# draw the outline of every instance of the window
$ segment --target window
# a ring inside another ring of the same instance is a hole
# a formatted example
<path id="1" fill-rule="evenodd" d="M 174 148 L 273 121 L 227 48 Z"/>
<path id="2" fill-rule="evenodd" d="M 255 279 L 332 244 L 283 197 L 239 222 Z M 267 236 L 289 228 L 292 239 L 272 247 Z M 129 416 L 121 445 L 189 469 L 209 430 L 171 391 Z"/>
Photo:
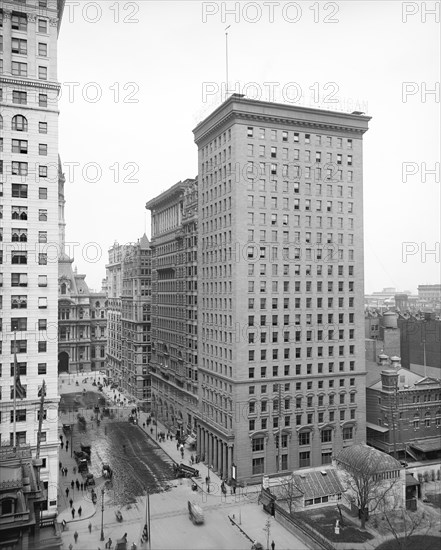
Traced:
<path id="1" fill-rule="evenodd" d="M 310 445 L 310 432 L 303 432 L 299 433 L 299 446 L 308 445 Z"/>
<path id="2" fill-rule="evenodd" d="M 20 198 L 27 198 L 28 196 L 28 186 L 23 184 L 12 184 L 11 189 L 12 198 L 13 197 Z"/>
<path id="3" fill-rule="evenodd" d="M 252 461 L 252 474 L 254 475 L 263 474 L 264 472 L 264 459 L 265 458 L 262 457 L 258 458 L 253 458 Z"/>
<path id="4" fill-rule="evenodd" d="M 38 55 L 43 57 L 47 57 L 48 51 L 47 45 L 48 44 L 39 42 L 38 45 Z"/>
<path id="5" fill-rule="evenodd" d="M 47 94 L 39 94 L 39 106 L 42 107 L 47 107 L 48 102 L 48 98 Z"/>
<path id="6" fill-rule="evenodd" d="M 47 156 L 48 153 L 47 144 L 39 144 L 39 155 L 46 156 Z"/>
<path id="7" fill-rule="evenodd" d="M 39 275 L 38 278 L 38 286 L 41 287 L 47 287 L 47 275 Z M 40 302 L 38 303 L 40 304 Z M 40 305 L 38 306 L 40 307 Z"/>
<path id="8" fill-rule="evenodd" d="M 12 152 L 14 153 L 23 154 L 27 154 L 28 152 L 28 142 L 29 141 L 25 140 L 12 139 Z"/>
<path id="9" fill-rule="evenodd" d="M 27 29 L 27 16 L 23 14 L 13 14 L 11 18 L 11 28 L 14 30 L 26 31 Z"/>
<path id="10" fill-rule="evenodd" d="M 21 162 L 13 161 L 12 164 L 12 175 L 27 176 L 28 174 L 28 163 L 26 162 Z"/>
<path id="11" fill-rule="evenodd" d="M 38 375 L 43 375 L 47 374 L 47 364 L 45 363 L 38 363 Z"/>
<path id="12" fill-rule="evenodd" d="M 353 427 L 347 427 L 343 428 L 343 440 L 345 441 L 353 439 Z M 340 411 L 343 412 L 345 411 Z"/>
<path id="13" fill-rule="evenodd" d="M 47 199 L 47 188 L 39 188 L 39 199 Z"/>
<path id="14" fill-rule="evenodd" d="M 43 134 L 47 134 L 48 130 L 48 123 L 46 122 L 39 122 L 39 133 Z"/>
<path id="15" fill-rule="evenodd" d="M 299 455 L 299 468 L 311 466 L 310 465 L 310 452 L 308 451 L 304 452 L 300 452 Z"/>
<path id="16" fill-rule="evenodd" d="M 253 127 L 248 127 L 247 130 L 247 137 L 253 137 Z"/>
<path id="17" fill-rule="evenodd" d="M 38 352 L 46 352 L 47 350 L 47 342 L 45 341 L 39 341 L 38 344 Z"/>
<path id="18" fill-rule="evenodd" d="M 260 438 L 256 438 L 252 440 L 252 451 L 255 452 L 263 451 L 264 449 L 264 438 L 262 437 Z"/>
<path id="19" fill-rule="evenodd" d="M 27 103 L 27 94 L 26 92 L 18 91 L 13 91 L 12 102 L 15 104 L 22 104 L 26 105 Z M 12 127 L 13 130 L 18 128 L 14 128 L 14 124 Z M 28 131 L 27 130 L 27 126 L 26 124 L 26 129 L 22 131 Z M 20 116 L 22 115 L 17 115 L 17 117 Z M 14 120 L 16 117 L 14 117 L 13 122 Z M 18 131 L 21 131 L 19 128 Z"/>
<path id="20" fill-rule="evenodd" d="M 12 68 L 12 75 L 24 77 L 27 76 L 27 63 L 19 62 L 15 62 L 13 60 L 11 64 Z"/>
<path id="21" fill-rule="evenodd" d="M 13 38 L 12 37 L 11 45 L 13 54 L 19 54 L 26 55 L 27 53 L 27 41 L 23 39 Z"/>
<path id="22" fill-rule="evenodd" d="M 17 115 L 13 117 L 11 126 L 12 130 L 16 131 L 20 131 L 27 132 L 28 130 L 28 124 L 27 120 L 24 116 L 20 115 Z M 20 140 L 13 140 L 13 143 L 18 141 Z M 25 141 L 26 145 L 26 150 L 27 148 L 27 141 Z"/>
<path id="23" fill-rule="evenodd" d="M 11 262 L 13 265 L 22 264 L 27 264 L 27 252 L 23 251 L 12 251 L 11 256 Z"/>
<path id="24" fill-rule="evenodd" d="M 47 25 L 47 20 L 43 19 L 38 19 L 38 32 L 41 33 L 47 33 L 48 26 Z"/>
<path id="25" fill-rule="evenodd" d="M 47 221 L 47 210 L 45 209 L 39 209 L 39 218 L 38 216 L 39 221 Z"/>

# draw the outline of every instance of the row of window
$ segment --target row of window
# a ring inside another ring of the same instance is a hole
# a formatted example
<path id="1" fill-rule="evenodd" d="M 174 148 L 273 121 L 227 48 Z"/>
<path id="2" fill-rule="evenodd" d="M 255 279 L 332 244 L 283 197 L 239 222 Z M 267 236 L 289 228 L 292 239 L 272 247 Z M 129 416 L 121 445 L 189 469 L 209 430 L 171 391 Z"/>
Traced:
<path id="1" fill-rule="evenodd" d="M 11 130 L 15 131 L 24 132 L 28 132 L 28 122 L 27 118 L 22 115 L 15 115 L 11 120 Z M 48 122 L 38 122 L 38 130 L 40 134 L 48 134 Z M 17 142 L 20 140 L 12 140 L 13 146 L 12 152 L 22 152 L 20 151 L 14 151 L 14 144 L 16 148 L 18 144 L 13 142 Z M 26 94 L 26 92 L 13 92 L 15 93 Z M 27 148 L 27 141 L 25 147 Z"/>
<path id="2" fill-rule="evenodd" d="M 304 143 L 310 145 L 312 138 L 310 133 L 306 133 L 283 131 L 274 129 L 260 128 L 255 133 L 255 128 L 251 126 L 247 126 L 247 137 L 252 138 L 267 139 L 268 135 L 267 133 L 269 130 L 269 138 L 273 141 L 277 141 L 280 135 L 282 142 L 289 142 L 291 133 L 292 135 L 292 143 L 300 143 L 300 137 L 304 138 Z M 320 146 L 325 145 L 328 147 L 336 146 L 341 149 L 345 144 L 348 150 L 353 148 L 353 140 L 349 138 L 343 141 L 344 138 L 329 136 L 324 136 L 317 134 L 315 137 L 315 143 Z M 325 137 L 325 141 L 323 141 L 323 137 Z"/>
<path id="3" fill-rule="evenodd" d="M 28 351 L 27 340 L 16 340 L 10 342 L 11 346 L 10 353 L 12 354 L 17 353 L 15 354 L 27 353 Z M 47 352 L 47 341 L 38 341 L 38 352 Z M 12 372 L 11 376 L 13 376 L 13 372 L 14 364 L 11 364 L 11 372 Z M 22 373 L 26 375 L 26 372 Z M 47 328 L 47 322 L 46 325 Z"/>
<path id="4" fill-rule="evenodd" d="M 28 154 L 28 140 L 12 139 L 11 142 L 11 152 L 17 154 Z M 38 154 L 42 156 L 48 156 L 48 145 L 46 144 L 38 143 Z M 0 144 L 0 151 L 4 150 L 3 149 L 3 139 L 1 139 Z M 11 173 L 14 174 L 14 165 Z"/>
<path id="5" fill-rule="evenodd" d="M 27 41 L 26 39 L 12 37 L 11 44 L 11 53 L 14 54 L 27 55 L 28 52 Z M 41 57 L 48 57 L 48 44 L 44 42 L 37 42 L 37 55 Z M 3 37 L 4 36 L 0 35 L 0 53 L 3 52 Z"/>
<path id="6" fill-rule="evenodd" d="M 11 295 L 11 309 L 27 309 L 28 301 L 28 297 L 25 295 Z M 47 297 L 38 297 L 38 309 L 47 309 Z M 39 276 L 39 282 L 38 287 L 47 286 L 47 276 L 45 275 L 43 276 Z M 11 280 L 13 275 L 17 274 L 11 274 Z"/>
<path id="7" fill-rule="evenodd" d="M 27 273 L 11 273 L 11 287 L 28 287 L 28 277 Z M 47 275 L 38 275 L 38 287 L 47 287 Z M 3 273 L 0 273 L 0 287 L 4 286 L 3 285 Z M 25 297 L 25 298 L 27 302 L 27 298 Z"/>
<path id="8" fill-rule="evenodd" d="M 321 163 L 323 159 L 327 164 L 331 164 L 335 161 L 337 165 L 343 165 L 343 154 L 327 152 L 324 156 L 321 151 L 316 151 L 315 155 L 309 150 L 305 150 L 303 153 L 303 162 L 312 162 L 313 155 L 316 163 Z M 265 157 L 268 152 L 268 150 L 265 145 L 258 145 L 258 157 Z M 277 159 L 278 155 L 278 148 L 272 145 L 269 149 L 270 158 Z M 247 156 L 254 156 L 255 152 L 256 152 L 254 144 L 247 144 Z M 289 160 L 289 148 L 282 148 L 281 156 L 282 160 Z M 294 149 L 293 152 L 294 153 L 293 160 L 296 161 L 300 160 L 300 149 Z M 352 167 L 353 159 L 352 154 L 348 154 L 346 157 L 347 165 Z M 211 158 L 210 161 L 207 161 L 206 166 L 212 167 L 213 163 Z"/>
<path id="9" fill-rule="evenodd" d="M 29 166 L 28 162 L 14 161 L 11 164 L 11 176 L 29 176 Z M 38 177 L 44 178 L 48 178 L 48 166 L 42 165 L 37 164 L 36 166 L 38 169 Z M 39 144 L 39 151 L 43 151 L 39 154 L 47 155 L 47 145 L 43 144 Z M 0 166 L 0 174 L 3 174 L 3 161 L 1 161 Z M 26 146 L 26 154 L 27 152 L 27 144 Z M 19 140 L 13 140 L 16 141 L 21 141 Z"/>
<path id="10" fill-rule="evenodd" d="M 258 425 L 256 419 L 249 419 L 249 431 L 253 432 L 257 430 L 265 430 L 269 429 L 269 425 L 268 418 L 261 418 Z M 314 413 L 309 413 L 305 416 L 307 421 L 306 425 L 312 425 L 314 422 Z M 276 428 L 283 427 L 279 423 L 279 416 L 274 416 L 272 424 L 273 429 Z M 303 414 L 298 414 L 296 417 L 296 426 L 304 426 L 303 422 Z M 346 422 L 346 410 L 339 410 L 339 416 L 340 422 Z M 287 428 L 291 426 L 291 417 L 285 415 L 283 425 Z M 318 424 L 324 423 L 324 412 L 317 412 Z M 328 414 L 330 423 L 335 421 L 335 411 L 329 411 Z M 355 420 L 355 416 L 356 412 L 354 408 L 349 411 L 350 415 L 350 420 Z M 349 428 L 345 427 L 344 430 Z M 351 435 L 350 440 L 352 437 L 352 431 Z M 345 440 L 344 435 L 343 438 Z"/>
<path id="11" fill-rule="evenodd" d="M 28 93 L 24 91 L 13 90 L 12 95 L 12 103 L 19 105 L 28 105 Z M 38 101 L 39 107 L 48 107 L 48 94 L 39 93 L 38 96 Z M 25 130 L 20 130 L 19 124 L 16 128 L 12 127 L 13 130 L 22 131 L 27 131 L 27 125 Z M 3 101 L 3 91 L 4 90 L 0 89 L 0 101 Z M 0 129 L 4 128 L 3 127 L 3 120 L 0 114 Z M 47 133 L 45 132 L 39 132 L 42 133 Z"/>
<path id="12" fill-rule="evenodd" d="M 11 206 L 11 219 L 24 221 L 28 220 L 28 207 L 20 206 Z M 48 219 L 47 209 L 38 209 L 38 221 L 47 221 Z M 40 188 L 42 192 L 39 198 L 47 198 L 47 188 Z M 17 197 L 23 198 L 27 198 L 27 185 L 25 194 L 21 188 L 20 190 L 21 194 Z M 4 218 L 0 209 L 0 219 Z M 24 187 L 20 185 L 20 188 Z M 43 196 L 46 194 L 46 197 Z"/>
<path id="13" fill-rule="evenodd" d="M 264 208 L 279 209 L 280 206 L 283 210 L 290 210 L 290 201 L 288 197 L 284 197 L 280 203 L 279 198 L 272 196 L 268 202 L 267 199 L 267 195 L 262 195 L 258 196 L 252 195 L 247 195 L 247 208 Z M 344 201 L 336 201 L 328 200 L 324 206 L 322 199 L 317 199 L 314 204 L 315 206 L 315 211 L 321 212 L 321 211 L 330 213 L 334 211 L 338 213 L 343 213 L 345 205 Z M 299 210 L 303 207 L 305 211 L 312 211 L 312 199 L 293 198 L 291 202 L 292 210 Z M 354 202 L 346 202 L 346 212 L 352 214 L 354 210 Z M 289 218 L 283 218 L 287 221 L 284 225 L 289 225 Z M 248 214 L 254 214 L 252 211 Z M 26 146 L 26 153 L 27 151 L 27 144 Z"/>
<path id="14" fill-rule="evenodd" d="M 28 18 L 26 14 L 15 12 L 13 12 L 11 16 L 11 29 L 14 30 L 25 32 L 27 31 L 28 23 Z M 36 29 L 38 33 L 48 34 L 48 19 L 38 18 L 37 23 L 37 27 Z M 47 7 L 47 0 L 39 0 L 39 7 Z M 0 12 L 0 28 L 3 28 L 3 12 Z M 22 0 L 18 0 L 22 3 L 26 3 Z"/>

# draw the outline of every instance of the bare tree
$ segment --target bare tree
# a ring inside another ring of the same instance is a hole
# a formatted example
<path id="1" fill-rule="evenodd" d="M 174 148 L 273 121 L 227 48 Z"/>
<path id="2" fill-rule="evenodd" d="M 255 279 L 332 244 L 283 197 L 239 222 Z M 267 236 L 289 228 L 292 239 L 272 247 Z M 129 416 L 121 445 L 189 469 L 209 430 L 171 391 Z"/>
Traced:
<path id="1" fill-rule="evenodd" d="M 433 525 L 431 518 L 423 511 L 416 511 L 412 512 L 402 508 L 395 509 L 389 507 L 383 511 L 382 517 L 384 529 L 393 535 L 399 550 L 407 550 L 413 544 L 411 539 L 412 535 L 428 535 Z M 420 545 L 418 550 L 425 550 Z"/>
<path id="2" fill-rule="evenodd" d="M 286 502 L 288 507 L 289 513 L 291 514 L 294 508 L 298 498 L 302 495 L 301 489 L 296 485 L 294 476 L 292 475 L 283 480 L 278 487 L 278 491 L 279 495 L 278 499 Z"/>
<path id="3" fill-rule="evenodd" d="M 359 517 L 361 524 L 361 528 L 365 529 L 365 524 L 369 516 L 369 512 L 387 508 L 390 499 L 394 500 L 394 494 L 402 483 L 399 475 L 399 471 L 392 471 L 385 468 L 381 457 L 366 454 L 365 456 L 358 457 L 357 461 L 353 463 L 345 462 L 338 462 L 345 473 L 345 480 L 347 488 L 354 496 L 359 512 Z"/>

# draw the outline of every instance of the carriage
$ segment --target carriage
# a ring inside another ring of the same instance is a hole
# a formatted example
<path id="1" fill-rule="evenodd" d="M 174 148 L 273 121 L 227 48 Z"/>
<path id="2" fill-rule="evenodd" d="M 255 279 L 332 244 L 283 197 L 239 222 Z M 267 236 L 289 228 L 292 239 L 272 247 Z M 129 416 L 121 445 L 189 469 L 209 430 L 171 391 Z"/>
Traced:
<path id="1" fill-rule="evenodd" d="M 189 517 L 190 519 L 195 525 L 204 523 L 204 514 L 202 509 L 199 505 L 194 502 L 192 502 L 188 501 L 188 505 Z"/>

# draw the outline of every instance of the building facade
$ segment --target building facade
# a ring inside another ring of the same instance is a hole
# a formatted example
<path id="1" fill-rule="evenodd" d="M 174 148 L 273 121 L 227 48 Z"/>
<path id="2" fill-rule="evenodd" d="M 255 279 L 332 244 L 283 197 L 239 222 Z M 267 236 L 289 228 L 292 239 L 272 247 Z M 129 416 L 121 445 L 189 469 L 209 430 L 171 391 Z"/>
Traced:
<path id="1" fill-rule="evenodd" d="M 149 366 L 151 350 L 151 250 L 148 236 L 144 235 L 136 243 L 121 245 L 117 243 L 109 250 L 109 262 L 106 268 L 107 272 L 108 324 L 107 374 L 114 383 L 131 396 L 149 405 L 151 397 Z"/>
<path id="2" fill-rule="evenodd" d="M 152 356 L 150 365 L 152 382 L 152 409 L 161 421 L 179 437 L 189 435 L 195 437 L 198 400 L 198 304 L 197 300 L 198 284 L 197 229 L 198 201 L 198 185 L 196 179 L 189 179 L 178 183 L 157 197 L 149 201 L 146 206 L 151 212 L 152 229 Z"/>
<path id="3" fill-rule="evenodd" d="M 399 357 L 380 356 L 377 365 L 368 365 L 368 381 L 366 390 L 367 424 L 367 441 L 370 445 L 399 459 L 407 461 L 421 461 L 441 457 L 441 440 L 440 436 L 441 420 L 441 383 L 439 379 L 419 375 L 401 367 Z"/>
<path id="4" fill-rule="evenodd" d="M 2 159 L 0 163 L 0 309 L 2 340 L 0 348 L 2 366 L 1 375 L 1 420 L 0 427 L 2 443 L 14 445 L 13 420 L 14 350 L 17 350 L 17 361 L 25 396 L 17 400 L 16 423 L 17 446 L 29 444 L 33 453 L 36 447 L 41 387 L 44 379 L 46 383 L 45 417 L 43 422 L 41 455 L 44 463 L 40 477 L 47 490 L 46 499 L 42 506 L 46 513 L 55 513 L 57 509 L 58 461 L 58 392 L 57 369 L 58 293 L 58 257 L 54 258 L 54 249 L 58 251 L 58 97 L 60 86 L 57 80 L 57 42 L 65 0 L 35 0 L 24 2 L 4 0 L 1 9 L 2 28 L 0 118 Z"/>
<path id="5" fill-rule="evenodd" d="M 234 94 L 193 130 L 199 153 L 198 250 L 199 275 L 198 298 L 199 413 L 197 438 L 199 454 L 225 478 L 260 483 L 263 474 L 329 464 L 333 455 L 342 448 L 365 440 L 365 400 L 362 137 L 368 126 L 369 117 L 256 101 Z"/>
<path id="6" fill-rule="evenodd" d="M 80 274 L 72 268 L 73 260 L 65 253 L 65 230 L 66 226 L 64 214 L 65 202 L 65 194 L 64 190 L 65 180 L 60 161 L 59 168 L 59 189 L 58 193 L 59 209 L 59 233 L 60 253 L 58 261 L 58 287 L 59 297 L 58 320 L 58 373 L 78 373 L 105 370 L 105 364 L 107 333 L 107 320 L 106 316 L 107 298 L 105 288 L 98 292 L 94 292 L 89 289 L 85 280 L 86 275 Z"/>
<path id="7" fill-rule="evenodd" d="M 366 360 L 375 361 L 379 354 L 385 354 L 389 356 L 400 355 L 400 330 L 398 327 L 398 314 L 392 311 L 386 311 L 382 313 L 372 309 L 368 309 L 365 313 L 365 334 Z"/>

